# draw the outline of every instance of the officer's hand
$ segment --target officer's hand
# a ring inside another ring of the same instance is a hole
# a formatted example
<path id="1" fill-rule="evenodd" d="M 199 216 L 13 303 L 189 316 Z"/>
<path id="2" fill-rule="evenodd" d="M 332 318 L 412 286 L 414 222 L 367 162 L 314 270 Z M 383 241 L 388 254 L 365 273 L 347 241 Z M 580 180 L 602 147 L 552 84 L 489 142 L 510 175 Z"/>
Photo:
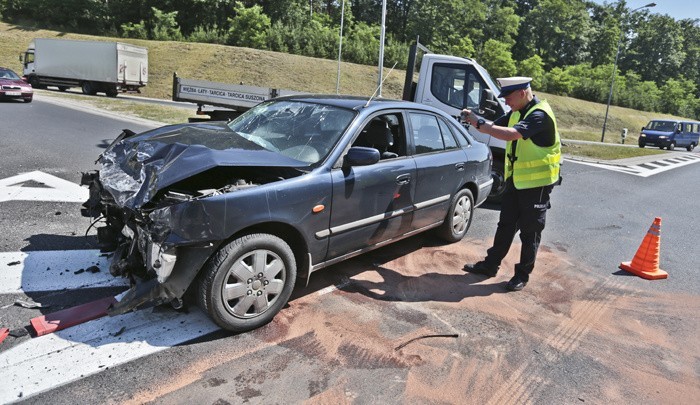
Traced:
<path id="1" fill-rule="evenodd" d="M 461 113 L 462 119 L 463 121 L 467 122 L 471 125 L 476 125 L 478 119 L 474 113 L 471 110 L 467 109 L 463 109 Z"/>

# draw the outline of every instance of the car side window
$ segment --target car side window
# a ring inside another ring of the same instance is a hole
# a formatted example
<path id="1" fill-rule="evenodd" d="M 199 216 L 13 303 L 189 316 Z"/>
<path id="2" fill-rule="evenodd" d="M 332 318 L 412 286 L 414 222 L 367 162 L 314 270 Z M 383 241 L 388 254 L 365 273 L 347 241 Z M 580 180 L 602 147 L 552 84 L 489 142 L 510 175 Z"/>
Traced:
<path id="1" fill-rule="evenodd" d="M 413 112 L 409 114 L 412 130 L 416 154 L 429 153 L 444 150 L 445 146 L 439 126 L 438 119 L 433 115 Z"/>
<path id="2" fill-rule="evenodd" d="M 444 144 L 447 149 L 453 149 L 459 147 L 455 139 L 454 135 L 450 129 L 450 128 L 442 119 L 438 119 L 439 126 L 443 139 Z"/>
<path id="3" fill-rule="evenodd" d="M 359 146 L 375 148 L 379 151 L 381 160 L 397 158 L 407 155 L 406 131 L 402 116 L 399 112 L 379 115 L 373 118 L 367 123 L 351 146 Z"/>

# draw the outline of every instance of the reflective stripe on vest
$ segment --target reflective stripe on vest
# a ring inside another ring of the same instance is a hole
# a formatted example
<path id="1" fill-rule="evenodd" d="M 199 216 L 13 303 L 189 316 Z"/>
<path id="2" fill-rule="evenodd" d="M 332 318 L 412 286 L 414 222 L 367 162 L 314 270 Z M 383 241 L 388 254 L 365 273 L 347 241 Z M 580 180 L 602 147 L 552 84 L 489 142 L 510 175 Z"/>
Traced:
<path id="1" fill-rule="evenodd" d="M 505 178 L 512 176 L 514 184 L 517 189 L 525 189 L 550 185 L 558 181 L 561 156 L 561 145 L 556 120 L 550 106 L 546 101 L 542 100 L 527 111 L 523 118 L 527 117 L 531 113 L 536 110 L 540 110 L 546 113 L 553 121 L 555 133 L 555 140 L 554 145 L 546 147 L 540 147 L 529 139 L 518 139 L 515 149 L 515 160 L 511 161 L 510 156 L 512 152 L 512 141 L 507 141 L 505 165 Z M 519 111 L 515 111 L 510 116 L 508 126 L 512 127 L 521 120 Z"/>

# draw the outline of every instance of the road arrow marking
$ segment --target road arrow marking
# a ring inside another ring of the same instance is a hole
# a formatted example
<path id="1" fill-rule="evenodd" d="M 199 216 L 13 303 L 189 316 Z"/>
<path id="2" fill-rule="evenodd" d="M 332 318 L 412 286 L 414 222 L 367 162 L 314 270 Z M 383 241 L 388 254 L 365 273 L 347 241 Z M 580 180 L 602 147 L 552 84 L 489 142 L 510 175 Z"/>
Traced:
<path id="1" fill-rule="evenodd" d="M 29 201 L 83 202 L 89 198 L 89 193 L 88 189 L 74 183 L 40 171 L 33 171 L 0 180 L 0 202 L 16 200 Z M 24 183 L 33 184 L 40 183 L 46 187 L 31 187 L 23 186 Z"/>
<path id="2" fill-rule="evenodd" d="M 109 272 L 109 259 L 100 255 L 99 250 L 68 250 L 62 251 L 0 252 L 0 294 L 27 292 L 54 291 L 69 289 L 121 286 L 128 286 L 128 281 L 124 278 L 113 277 Z M 85 270 L 92 266 L 97 266 L 101 271 L 94 273 Z"/>

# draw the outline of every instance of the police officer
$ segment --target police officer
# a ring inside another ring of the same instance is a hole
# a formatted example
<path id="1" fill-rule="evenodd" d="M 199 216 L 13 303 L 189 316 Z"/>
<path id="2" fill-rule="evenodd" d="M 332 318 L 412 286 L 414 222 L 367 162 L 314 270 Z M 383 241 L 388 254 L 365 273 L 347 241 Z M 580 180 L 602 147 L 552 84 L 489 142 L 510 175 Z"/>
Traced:
<path id="1" fill-rule="evenodd" d="M 518 291 L 524 288 L 534 267 L 537 252 L 545 224 L 546 213 L 550 206 L 550 194 L 555 184 L 560 183 L 560 172 L 561 146 L 555 117 L 548 103 L 534 96 L 530 87 L 531 78 L 526 77 L 497 78 L 501 89 L 499 97 L 505 98 L 505 103 L 512 109 L 509 113 L 491 122 L 485 120 L 468 109 L 462 110 L 462 117 L 481 132 L 502 140 L 507 141 L 505 163 L 506 188 L 503 195 L 500 215 L 493 246 L 487 250 L 487 258 L 472 265 L 468 264 L 463 267 L 465 271 L 491 277 L 495 276 L 503 259 L 508 252 L 518 229 L 522 243 L 519 263 L 515 265 L 515 274 L 505 286 L 508 291 Z"/>

